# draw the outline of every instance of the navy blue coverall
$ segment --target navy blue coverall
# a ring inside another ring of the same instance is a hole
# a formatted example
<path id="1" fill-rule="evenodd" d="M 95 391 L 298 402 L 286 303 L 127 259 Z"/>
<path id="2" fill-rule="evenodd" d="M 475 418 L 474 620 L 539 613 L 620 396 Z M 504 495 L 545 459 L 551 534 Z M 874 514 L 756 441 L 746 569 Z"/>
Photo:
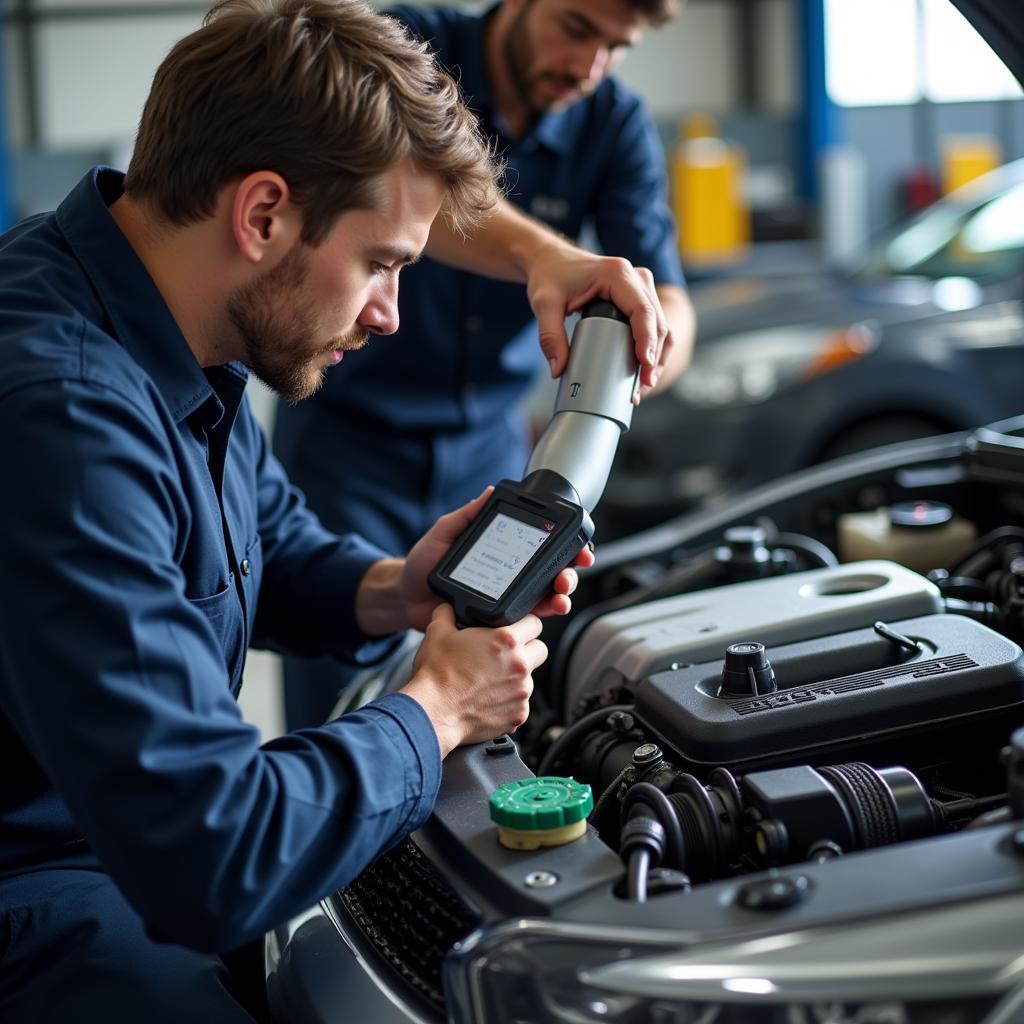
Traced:
<path id="1" fill-rule="evenodd" d="M 395 638 L 367 638 L 355 626 L 354 599 L 359 579 L 381 553 L 357 538 L 329 534 L 306 508 L 268 448 L 244 398 L 245 370 L 236 364 L 201 370 L 152 280 L 106 209 L 122 193 L 122 175 L 103 169 L 87 175 L 55 213 L 30 219 L 0 237 L 0 572 L 0 1021 L 232 1021 L 249 1019 L 228 993 L 219 952 L 240 946 L 346 883 L 383 849 L 424 822 L 436 795 L 441 770 L 437 735 L 417 702 L 391 694 L 338 721 L 261 744 L 258 730 L 242 720 L 236 701 L 248 645 L 368 662 L 388 652 Z"/>

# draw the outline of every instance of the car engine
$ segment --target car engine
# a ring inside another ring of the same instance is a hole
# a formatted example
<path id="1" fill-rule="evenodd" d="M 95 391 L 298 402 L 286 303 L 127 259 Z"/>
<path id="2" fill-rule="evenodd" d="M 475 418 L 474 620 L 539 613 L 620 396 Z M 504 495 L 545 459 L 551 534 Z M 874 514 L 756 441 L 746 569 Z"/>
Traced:
<path id="1" fill-rule="evenodd" d="M 1021 526 L 1024 443 L 1006 424 L 997 429 L 902 444 L 816 469 L 599 552 L 600 563 L 581 585 L 576 614 L 544 635 L 552 651 L 529 724 L 519 733 L 450 756 L 436 809 L 428 825 L 375 863 L 324 908 L 361 963 L 411 1019 L 477 1021 L 840 1024 L 961 1024 L 1024 1019 L 1024 650 L 1024 530 Z M 487 806 L 496 789 L 534 779 L 552 788 L 569 779 L 588 785 L 594 797 L 582 837 L 562 845 L 509 846 L 498 840 Z M 401 683 L 408 660 L 373 680 L 376 692 Z"/>
<path id="2" fill-rule="evenodd" d="M 569 681 L 580 711 L 597 704 L 551 748 L 538 769 L 542 775 L 568 770 L 601 793 L 591 822 L 611 846 L 649 854 L 647 859 L 685 873 L 691 883 L 812 859 L 820 860 L 951 830 L 1005 801 L 1007 774 L 1000 755 L 1009 738 L 1006 724 L 1020 719 L 1024 694 L 1024 651 L 996 630 L 972 618 L 943 612 L 940 588 L 894 563 L 872 560 L 743 583 L 646 605 L 642 623 L 633 612 L 612 613 L 595 622 L 577 648 Z M 709 658 L 713 636 L 722 653 Z M 661 642 L 670 634 L 677 642 L 666 649 Z"/>

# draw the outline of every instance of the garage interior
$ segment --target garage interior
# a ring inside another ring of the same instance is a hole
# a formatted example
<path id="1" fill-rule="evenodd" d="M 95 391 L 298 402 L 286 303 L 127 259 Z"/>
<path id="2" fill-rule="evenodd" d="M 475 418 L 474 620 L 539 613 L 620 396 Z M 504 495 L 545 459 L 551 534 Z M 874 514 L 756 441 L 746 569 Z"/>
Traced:
<path id="1" fill-rule="evenodd" d="M 1024 414 L 1017 364 L 1024 327 L 1024 89 L 950 0 L 686 0 L 680 17 L 649 35 L 615 75 L 644 99 L 661 139 L 682 264 L 699 319 L 693 364 L 665 394 L 640 405 L 623 437 L 595 520 L 598 560 L 606 543 L 616 563 L 600 596 L 553 644 L 554 708 L 620 715 L 584 753 L 608 791 L 619 779 L 599 758 L 636 737 L 632 713 L 605 701 L 607 680 L 664 673 L 673 679 L 649 687 L 637 716 L 692 739 L 691 764 L 726 764 L 736 751 L 717 736 L 701 749 L 704 710 L 677 698 L 679 690 L 746 700 L 737 715 L 760 712 L 758 679 L 776 692 L 764 647 L 731 635 L 722 683 L 698 670 L 716 656 L 699 636 L 669 661 L 655 628 L 630 610 L 629 593 L 671 604 L 672 623 L 723 622 L 742 612 L 771 632 L 789 608 L 800 619 L 811 587 L 814 612 L 844 601 L 879 620 L 828 626 L 871 635 L 847 642 L 932 657 L 938 673 L 977 644 L 979 689 L 962 699 L 991 701 L 962 727 L 983 732 L 1005 694 L 991 677 L 1024 673 L 1011 628 L 997 650 L 983 634 L 997 605 L 936 565 L 979 565 L 985 536 L 1024 543 L 1017 525 L 987 531 L 938 501 L 909 499 L 918 487 L 942 496 L 975 479 L 961 461 L 980 459 L 979 480 L 1015 484 L 1006 437 L 981 433 L 956 446 L 941 437 Z M 7 0 L 0 16 L 0 231 L 57 205 L 91 166 L 126 167 L 153 72 L 174 42 L 199 26 L 208 6 L 193 0 Z M 248 652 L 240 708 L 266 741 L 286 734 L 281 657 L 255 648 Z M 755 727 L 737 726 L 749 785 L 720 774 L 707 789 L 719 809 L 733 800 L 785 803 L 756 772 L 774 764 Z M 781 631 L 776 671 L 800 673 L 808 659 L 831 663 L 827 645 Z M 542 376 L 522 408 L 534 440 L 550 420 L 557 384 Z M 883 776 L 914 824 L 933 812 L 912 774 Z M 917 440 L 904 462 L 849 463 L 849 481 L 829 463 L 883 445 Z M 779 885 L 743 889 L 748 911 L 797 905 L 805 895 Z M 982 909 L 970 920 L 996 942 L 1014 943 L 1017 923 L 1009 911 Z M 504 956 L 495 939 L 496 973 L 523 980 L 546 969 L 543 955 Z M 246 391 L 257 420 L 270 433 L 279 399 L 254 377 Z M 613 970 L 596 982 L 580 1022 L 619 1012 L 600 986 L 621 983 Z M 862 708 L 895 716 L 888 730 L 917 743 L 916 720 L 867 695 Z M 1017 816 L 1024 812 L 1024 729 L 1001 756 L 1020 773 Z M 822 716 L 815 739 L 786 734 L 787 750 L 828 746 L 831 724 Z M 489 746 L 483 767 L 458 765 L 452 775 L 475 780 L 506 754 Z M 379 998 L 368 982 L 350 997 L 355 1019 Z M 700 820 L 696 795 L 683 827 L 714 832 L 715 812 Z M 678 525 L 679 554 L 656 548 L 657 531 Z M 766 567 L 746 597 L 747 576 L 729 573 L 760 558 Z M 459 812 L 442 806 L 441 828 L 461 840 Z M 1024 501 L 1007 490 L 998 515 L 1024 516 Z M 535 769 L 565 767 L 558 737 Z M 838 788 L 862 785 L 855 771 L 824 770 Z M 899 942 L 866 930 L 866 940 L 897 959 Z M 855 1018 L 868 1024 L 919 1024 L 895 1013 Z M 821 476 L 787 490 L 790 474 L 826 465 Z M 529 897 L 541 904 L 552 881 L 538 870 Z M 788 581 L 794 567 L 818 572 L 800 591 Z M 998 571 L 1024 581 L 1024 553 Z M 691 578 L 714 598 L 669 589 Z M 860 734 L 882 747 L 892 738 L 865 724 Z M 420 851 L 411 842 L 396 852 L 419 868 Z M 955 626 L 932 621 L 949 608 L 964 612 Z M 769 522 L 785 506 L 799 530 Z M 616 1020 L 699 1021 L 665 1014 Z M 854 1024 L 822 1010 L 817 1024 Z M 460 0 L 466 10 L 484 11 L 491 0 Z M 898 528 L 924 526 L 905 547 Z M 919 634 L 886 626 L 896 619 L 916 624 Z M 371 1018 L 378 1024 L 412 1020 L 399 1013 Z M 291 940 L 299 920 L 267 940 Z M 595 232 L 585 227 L 580 243 L 598 249 Z M 582 856 L 580 872 L 608 870 Z M 942 740 L 955 747 L 961 734 L 951 725 Z M 836 557 L 809 536 L 827 535 Z M 738 687 L 729 691 L 729 655 Z M 949 787 L 950 803 L 969 798 Z"/>

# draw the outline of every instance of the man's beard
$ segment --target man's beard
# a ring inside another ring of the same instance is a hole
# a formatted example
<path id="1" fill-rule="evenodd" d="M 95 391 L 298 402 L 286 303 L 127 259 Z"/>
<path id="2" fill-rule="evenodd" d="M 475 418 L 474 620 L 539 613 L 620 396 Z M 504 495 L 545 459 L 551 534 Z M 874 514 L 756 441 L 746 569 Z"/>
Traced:
<path id="1" fill-rule="evenodd" d="M 528 2 L 517 12 L 513 21 L 510 25 L 505 40 L 505 58 L 511 84 L 520 100 L 534 116 L 539 116 L 549 110 L 562 105 L 554 101 L 544 101 L 534 97 L 534 87 L 540 80 L 548 79 L 578 90 L 580 86 L 579 81 L 571 76 L 563 76 L 547 73 L 532 76 L 529 71 L 532 53 L 532 48 L 525 21 L 531 6 Z"/>
<path id="2" fill-rule="evenodd" d="M 253 374 L 286 401 L 296 402 L 309 397 L 321 387 L 327 367 L 317 366 L 336 349 L 354 350 L 363 347 L 369 338 L 366 331 L 336 336 L 328 343 L 310 351 L 311 340 L 317 335 L 317 317 L 306 294 L 309 260 L 308 248 L 298 242 L 275 267 L 235 291 L 229 299 L 226 308 L 227 317 L 241 339 L 245 354 L 244 361 Z"/>

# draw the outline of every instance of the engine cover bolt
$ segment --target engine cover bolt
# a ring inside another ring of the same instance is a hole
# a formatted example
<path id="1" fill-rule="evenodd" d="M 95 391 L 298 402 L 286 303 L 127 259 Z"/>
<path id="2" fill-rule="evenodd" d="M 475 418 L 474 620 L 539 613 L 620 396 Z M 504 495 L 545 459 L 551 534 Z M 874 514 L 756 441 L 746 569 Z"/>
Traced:
<path id="1" fill-rule="evenodd" d="M 606 720 L 606 725 L 614 732 L 618 734 L 624 734 L 632 730 L 635 725 L 635 719 L 631 713 L 623 711 L 610 712 Z"/>
<path id="2" fill-rule="evenodd" d="M 659 747 L 653 743 L 643 743 L 634 750 L 632 757 L 633 764 L 638 767 L 643 767 L 651 764 L 661 759 L 662 753 Z"/>
<path id="3" fill-rule="evenodd" d="M 556 885 L 558 881 L 558 876 L 552 872 L 541 870 L 530 872 L 526 877 L 525 882 L 526 886 L 532 888 L 547 888 Z"/>
<path id="4" fill-rule="evenodd" d="M 752 910 L 767 911 L 787 909 L 802 901 L 809 893 L 811 886 L 810 880 L 805 875 L 777 876 L 745 884 L 737 892 L 737 903 L 746 909 Z"/>

